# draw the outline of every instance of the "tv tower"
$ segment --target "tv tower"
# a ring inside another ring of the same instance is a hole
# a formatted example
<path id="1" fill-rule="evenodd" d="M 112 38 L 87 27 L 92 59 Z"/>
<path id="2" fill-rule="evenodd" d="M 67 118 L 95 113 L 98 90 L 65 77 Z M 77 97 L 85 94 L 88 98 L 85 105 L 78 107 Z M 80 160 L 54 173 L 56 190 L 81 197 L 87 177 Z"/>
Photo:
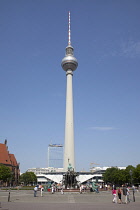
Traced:
<path id="1" fill-rule="evenodd" d="M 71 45 L 71 30 L 70 15 L 70 11 L 68 14 L 68 45 L 66 48 L 66 52 L 65 56 L 62 60 L 61 65 L 64 71 L 65 69 L 66 73 L 67 82 L 66 91 L 66 109 L 65 128 L 65 135 L 64 154 L 64 166 L 63 164 L 64 171 L 67 171 L 69 166 L 71 165 L 71 167 L 75 170 L 74 143 L 74 125 L 73 106 L 73 92 L 72 83 L 73 71 L 77 69 L 78 63 L 77 59 L 74 56 L 74 49 Z"/>

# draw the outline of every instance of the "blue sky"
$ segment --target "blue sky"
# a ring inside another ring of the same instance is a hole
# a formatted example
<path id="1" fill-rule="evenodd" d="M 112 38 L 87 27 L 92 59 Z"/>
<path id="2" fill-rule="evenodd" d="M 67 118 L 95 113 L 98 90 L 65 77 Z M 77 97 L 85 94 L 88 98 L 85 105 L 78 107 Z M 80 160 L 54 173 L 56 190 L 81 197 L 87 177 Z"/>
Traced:
<path id="1" fill-rule="evenodd" d="M 67 46 L 68 32 L 68 11 L 71 11 L 71 39 L 79 65 L 73 76 L 74 112 L 75 138 L 75 145 L 76 167 L 77 171 L 82 170 L 89 171 L 90 163 L 94 162 L 103 166 L 126 166 L 130 164 L 134 166 L 140 163 L 140 79 L 140 29 L 139 25 L 140 15 L 140 0 L 134 0 L 45 0 L 1 0 L 0 3 L 0 142 L 3 143 L 5 138 L 7 138 L 10 153 L 14 153 L 20 165 L 21 172 L 25 172 L 28 168 L 35 167 L 47 167 L 47 154 L 48 144 L 53 143 L 64 144 L 65 106 L 66 80 L 65 72 L 61 69 L 61 61 L 65 54 L 65 47 Z"/>

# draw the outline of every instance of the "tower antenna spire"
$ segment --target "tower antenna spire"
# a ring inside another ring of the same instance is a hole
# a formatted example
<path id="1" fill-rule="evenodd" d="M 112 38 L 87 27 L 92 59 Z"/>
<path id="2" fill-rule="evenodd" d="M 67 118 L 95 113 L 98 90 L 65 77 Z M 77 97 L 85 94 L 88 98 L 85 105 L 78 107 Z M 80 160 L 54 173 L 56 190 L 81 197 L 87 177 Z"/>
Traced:
<path id="1" fill-rule="evenodd" d="M 68 45 L 71 45 L 71 30 L 70 25 L 71 27 L 70 23 L 71 25 L 70 20 L 70 12 L 69 10 L 68 17 Z"/>

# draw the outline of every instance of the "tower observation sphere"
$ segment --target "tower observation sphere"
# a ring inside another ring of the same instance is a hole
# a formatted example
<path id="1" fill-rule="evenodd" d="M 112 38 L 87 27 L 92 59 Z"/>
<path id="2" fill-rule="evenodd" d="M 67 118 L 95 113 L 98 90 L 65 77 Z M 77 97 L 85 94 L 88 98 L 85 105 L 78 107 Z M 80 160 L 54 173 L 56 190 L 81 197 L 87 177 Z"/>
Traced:
<path id="1" fill-rule="evenodd" d="M 71 167 L 74 171 L 75 169 L 75 163 L 74 144 L 74 123 L 73 104 L 73 90 L 72 83 L 73 71 L 75 71 L 78 65 L 78 61 L 77 60 L 74 56 L 74 49 L 71 45 L 71 39 L 70 20 L 70 11 L 69 14 L 68 33 L 68 45 L 66 48 L 66 52 L 65 56 L 62 60 L 61 65 L 64 71 L 66 71 L 66 76 L 67 80 L 66 87 L 66 109 L 65 128 L 65 134 L 64 153 L 64 161 L 63 165 L 64 171 L 65 172 L 69 170 L 67 169 Z"/>
<path id="2" fill-rule="evenodd" d="M 73 52 L 74 50 L 72 46 L 70 45 L 69 44 L 66 48 L 66 56 L 62 59 L 62 63 L 61 64 L 62 67 L 65 71 L 69 70 L 73 70 L 72 71 L 76 70 L 77 66 L 78 66 L 78 62 L 76 58 L 74 57 Z"/>

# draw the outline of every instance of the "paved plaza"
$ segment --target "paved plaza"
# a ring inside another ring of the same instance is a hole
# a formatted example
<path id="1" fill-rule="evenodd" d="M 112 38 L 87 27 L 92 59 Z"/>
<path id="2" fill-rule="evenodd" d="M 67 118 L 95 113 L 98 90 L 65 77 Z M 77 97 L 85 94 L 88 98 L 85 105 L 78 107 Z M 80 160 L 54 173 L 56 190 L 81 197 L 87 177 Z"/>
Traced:
<path id="1" fill-rule="evenodd" d="M 39 191 L 36 198 L 35 196 L 34 198 L 33 191 L 11 191 L 10 196 L 10 202 L 8 202 L 8 196 L 9 192 L 7 191 L 0 190 L 0 210 L 53 210 L 55 209 L 60 210 L 89 210 L 93 209 L 98 210 L 114 210 L 119 209 L 136 210 L 140 209 L 140 192 L 135 192 L 136 202 L 131 201 L 129 204 L 116 204 L 112 203 L 112 199 L 111 191 L 105 191 L 98 193 L 100 194 L 94 193 L 85 193 L 81 194 L 77 193 L 68 193 L 68 192 L 62 195 L 59 191 L 54 194 L 49 193 L 51 192 L 44 192 L 43 196 L 42 198 Z"/>

